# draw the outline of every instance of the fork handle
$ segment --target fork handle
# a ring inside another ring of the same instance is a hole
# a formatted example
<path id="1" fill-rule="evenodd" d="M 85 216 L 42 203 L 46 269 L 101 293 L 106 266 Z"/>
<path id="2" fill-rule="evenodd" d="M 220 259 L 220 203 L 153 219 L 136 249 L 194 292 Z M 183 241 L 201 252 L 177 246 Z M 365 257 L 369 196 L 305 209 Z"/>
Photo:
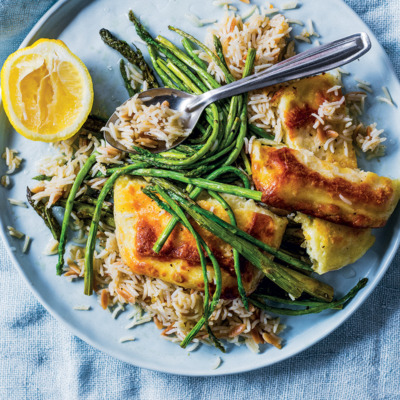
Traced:
<path id="1" fill-rule="evenodd" d="M 254 90 L 281 83 L 314 75 L 331 70 L 359 58 L 371 49 L 371 44 L 370 40 L 367 33 L 361 32 L 324 45 L 313 48 L 294 56 L 275 65 L 265 71 L 217 88 L 200 95 L 193 101 L 188 104 L 186 111 L 191 112 L 195 111 L 219 100 L 237 95 Z"/>

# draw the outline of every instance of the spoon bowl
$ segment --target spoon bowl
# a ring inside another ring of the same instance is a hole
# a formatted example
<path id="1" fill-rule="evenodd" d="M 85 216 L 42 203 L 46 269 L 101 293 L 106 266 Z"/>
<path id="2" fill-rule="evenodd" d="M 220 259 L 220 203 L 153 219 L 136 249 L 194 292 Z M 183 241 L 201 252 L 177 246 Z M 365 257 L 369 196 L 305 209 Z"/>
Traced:
<path id="1" fill-rule="evenodd" d="M 180 119 L 185 129 L 193 130 L 202 112 L 202 108 L 190 113 L 185 112 L 187 105 L 197 97 L 188 93 L 179 90 L 166 88 L 154 88 L 141 93 L 138 96 L 145 106 L 161 104 L 166 100 L 169 104 L 171 109 L 182 112 L 182 116 Z M 131 153 L 137 153 L 134 149 L 126 147 L 124 144 L 114 139 L 114 138 L 108 131 L 104 131 L 104 139 L 112 146 L 119 150 Z M 188 138 L 186 137 L 182 137 L 173 143 L 173 147 L 167 148 L 165 141 L 158 141 L 158 145 L 157 148 L 145 148 L 153 153 L 158 153 L 166 151 L 177 146 Z M 106 127 L 111 123 L 115 124 L 119 118 L 115 111 L 107 122 Z M 131 98 L 124 102 L 121 106 L 124 106 Z"/>
<path id="2" fill-rule="evenodd" d="M 279 63 L 262 72 L 206 92 L 200 95 L 194 95 L 179 90 L 167 88 L 157 88 L 140 93 L 138 97 L 146 106 L 161 104 L 165 101 L 169 102 L 169 107 L 181 113 L 180 118 L 183 128 L 191 133 L 196 125 L 204 109 L 210 104 L 220 100 L 254 90 L 314 75 L 334 69 L 357 59 L 370 50 L 371 43 L 367 33 L 358 33 L 322 46 L 316 47 L 308 50 Z M 114 147 L 120 150 L 132 153 L 137 153 L 134 149 L 128 148 L 120 142 L 114 139 L 109 132 L 105 131 L 104 136 L 106 141 Z M 157 148 L 146 148 L 149 152 L 158 153 L 172 149 L 187 139 L 188 135 L 177 140 L 171 147 L 167 148 L 165 142 L 159 140 Z M 117 113 L 115 111 L 106 124 L 107 128 L 111 122 L 115 124 L 118 119 Z M 130 100 L 129 98 L 123 105 Z"/>

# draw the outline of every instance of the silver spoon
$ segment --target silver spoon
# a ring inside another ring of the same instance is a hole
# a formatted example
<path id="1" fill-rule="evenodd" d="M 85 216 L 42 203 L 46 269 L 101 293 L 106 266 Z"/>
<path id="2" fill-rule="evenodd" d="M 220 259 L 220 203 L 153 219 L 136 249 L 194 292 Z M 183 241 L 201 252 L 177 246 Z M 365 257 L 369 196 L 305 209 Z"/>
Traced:
<path id="1" fill-rule="evenodd" d="M 166 88 L 157 88 L 140 93 L 139 97 L 146 106 L 168 101 L 170 108 L 182 112 L 181 119 L 184 129 L 188 129 L 192 132 L 204 109 L 213 102 L 254 90 L 277 84 L 318 74 L 338 67 L 359 58 L 371 49 L 371 43 L 367 33 L 358 33 L 322 46 L 313 48 L 294 56 L 275 65 L 265 71 L 206 92 L 200 95 L 193 95 L 178 90 Z M 109 133 L 105 131 L 104 136 L 106 141 L 113 147 L 126 152 L 135 153 L 133 149 L 128 148 L 113 138 Z M 145 148 L 153 153 L 157 153 L 168 150 L 177 146 L 188 137 L 184 137 L 174 143 L 172 147 L 166 149 L 165 142 L 161 141 L 159 146 L 155 149 Z M 108 121 L 106 126 L 117 121 L 118 117 L 115 112 Z"/>

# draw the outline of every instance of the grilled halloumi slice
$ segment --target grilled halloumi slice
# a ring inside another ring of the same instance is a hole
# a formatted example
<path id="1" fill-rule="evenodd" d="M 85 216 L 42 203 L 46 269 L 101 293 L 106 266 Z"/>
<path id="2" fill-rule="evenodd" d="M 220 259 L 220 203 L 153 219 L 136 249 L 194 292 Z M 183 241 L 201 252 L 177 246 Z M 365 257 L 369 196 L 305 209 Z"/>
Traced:
<path id="1" fill-rule="evenodd" d="M 302 79 L 276 90 L 272 98 L 271 104 L 275 109 L 281 120 L 283 132 L 283 141 L 289 147 L 295 149 L 307 149 L 320 159 L 339 164 L 343 167 L 357 168 L 356 154 L 350 137 L 346 145 L 342 144 L 335 146 L 334 153 L 324 147 L 330 135 L 341 134 L 345 131 L 349 116 L 348 111 L 344 102 L 335 111 L 336 116 L 342 114 L 343 118 L 334 118 L 324 125 L 314 128 L 316 118 L 313 114 L 318 115 L 318 109 L 325 102 L 333 104 L 344 100 L 340 87 L 335 91 L 327 92 L 332 88 L 340 85 L 338 78 L 330 74 L 321 74 L 313 77 Z"/>
<path id="2" fill-rule="evenodd" d="M 296 150 L 283 146 L 276 146 L 276 142 L 264 141 L 253 141 L 251 157 L 254 184 L 263 194 L 262 201 L 268 205 L 290 211 L 298 211 L 336 223 L 357 228 L 378 228 L 384 226 L 398 203 L 400 196 L 400 181 L 378 176 L 377 174 L 348 168 L 344 168 L 326 161 L 322 161 L 307 150 Z"/>
<path id="3" fill-rule="evenodd" d="M 272 104 L 282 121 L 283 139 L 288 148 L 310 150 L 320 159 L 339 164 L 343 167 L 357 168 L 356 154 L 352 142 L 347 142 L 347 154 L 344 145 L 338 146 L 333 154 L 324 144 L 328 138 L 321 129 L 327 126 L 314 129 L 315 118 L 311 114 L 316 113 L 320 105 L 324 102 L 340 101 L 343 95 L 341 89 L 327 93 L 331 88 L 340 84 L 339 79 L 331 74 L 327 73 L 298 81 L 282 87 L 274 94 Z M 294 221 L 301 224 L 304 235 L 303 245 L 312 261 L 315 272 L 320 274 L 339 269 L 354 262 L 365 254 L 375 241 L 371 229 L 363 229 L 348 227 L 317 218 L 298 213 Z M 331 130 L 341 133 L 346 129 L 343 118 L 349 117 L 346 105 L 342 104 L 336 111 L 344 116 L 341 120 L 330 122 Z"/>
<path id="4" fill-rule="evenodd" d="M 374 243 L 375 239 L 370 230 L 358 229 L 336 224 L 300 213 L 299 212 L 293 220 L 301 224 L 305 239 L 304 244 L 311 261 L 313 262 L 313 270 L 319 274 L 323 274 L 330 271 L 339 269 L 356 261 L 363 256 Z"/>
<path id="5" fill-rule="evenodd" d="M 195 240 L 187 229 L 178 224 L 158 255 L 151 249 L 159 236 L 167 225 L 171 218 L 169 214 L 163 211 L 140 190 L 147 185 L 143 180 L 127 176 L 118 178 L 114 188 L 114 213 L 116 225 L 116 235 L 119 248 L 122 259 L 131 269 L 135 273 L 157 278 L 183 287 L 204 290 L 203 277 Z M 279 247 L 287 224 L 287 219 L 275 215 L 265 208 L 259 206 L 253 201 L 229 195 L 223 196 L 231 206 L 236 216 L 238 227 L 260 240 L 277 248 Z M 194 227 L 207 243 L 219 262 L 222 272 L 223 297 L 232 298 L 237 296 L 237 281 L 233 266 L 232 248 L 225 242 L 214 236 L 191 221 Z M 262 278 L 262 273 L 243 259 L 241 267 L 243 283 L 247 293 L 253 292 Z M 217 201 L 211 198 L 203 198 L 197 201 L 201 207 L 208 210 L 228 222 L 230 222 L 224 210 Z M 209 280 L 212 284 L 214 277 L 214 273 L 211 263 L 207 266 Z"/>

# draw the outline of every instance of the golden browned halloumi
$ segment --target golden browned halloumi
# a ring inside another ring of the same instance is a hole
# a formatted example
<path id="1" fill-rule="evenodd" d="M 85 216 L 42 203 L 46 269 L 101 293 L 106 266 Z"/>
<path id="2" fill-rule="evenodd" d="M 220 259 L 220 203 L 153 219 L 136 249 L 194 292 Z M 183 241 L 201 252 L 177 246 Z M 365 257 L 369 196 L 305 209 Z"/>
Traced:
<path id="1" fill-rule="evenodd" d="M 340 84 L 339 78 L 328 73 L 321 75 L 304 79 L 280 88 L 273 97 L 272 105 L 281 118 L 283 134 L 283 140 L 288 148 L 310 150 L 319 158 L 345 167 L 356 168 L 357 164 L 355 151 L 352 142 L 347 142 L 347 155 L 343 146 L 338 146 L 333 154 L 329 148 L 325 149 L 322 143 L 326 143 L 327 135 L 321 136 L 321 129 L 313 129 L 315 119 L 310 113 L 315 112 L 322 103 L 337 101 L 343 97 L 342 89 L 328 93 L 329 89 Z M 305 239 L 303 244 L 313 263 L 314 270 L 319 274 L 338 269 L 354 262 L 365 254 L 375 241 L 371 229 L 359 229 L 336 224 L 317 218 L 298 213 L 295 221 L 301 224 Z M 331 130 L 342 133 L 345 128 L 343 120 L 330 122 Z M 344 103 L 336 111 L 346 117 L 350 116 Z"/>
<path id="2" fill-rule="evenodd" d="M 151 249 L 159 236 L 167 225 L 171 218 L 169 214 L 163 211 L 140 190 L 147 185 L 143 180 L 127 176 L 118 178 L 114 188 L 114 213 L 116 225 L 116 235 L 119 248 L 122 259 L 131 269 L 135 273 L 157 278 L 183 287 L 204 290 L 203 276 L 195 240 L 187 229 L 178 224 L 158 255 Z M 242 199 L 235 196 L 225 195 L 225 199 L 233 208 L 239 228 L 247 232 L 258 239 L 275 247 L 279 248 L 287 223 L 286 218 L 278 217 L 266 209 L 257 205 L 254 201 Z M 228 298 L 237 297 L 237 281 L 233 266 L 232 248 L 225 242 L 214 236 L 191 221 L 194 227 L 204 239 L 217 258 L 221 267 L 222 275 L 223 297 Z M 254 267 L 243 260 L 241 267 L 243 281 L 246 292 L 250 293 L 255 289 L 262 277 L 262 273 Z M 197 201 L 200 206 L 215 213 L 215 214 L 229 223 L 226 213 L 216 200 L 209 198 L 204 198 Z M 213 282 L 214 273 L 211 263 L 208 267 L 209 282 Z"/>
<path id="3" fill-rule="evenodd" d="M 317 218 L 312 217 L 298 212 L 294 220 L 302 225 L 303 234 L 305 238 L 304 245 L 310 258 L 313 263 L 313 270 L 319 274 L 323 274 L 330 271 L 339 269 L 354 262 L 363 256 L 370 247 L 374 244 L 375 240 L 370 229 L 359 229 L 333 223 Z"/>
<path id="4" fill-rule="evenodd" d="M 336 223 L 359 228 L 376 228 L 384 226 L 397 204 L 400 196 L 400 181 L 379 176 L 375 173 L 346 168 L 321 160 L 308 151 L 290 149 L 284 146 L 276 146 L 275 142 L 265 141 L 254 141 L 251 155 L 253 178 L 255 185 L 263 194 L 262 201 L 271 206 L 291 211 L 298 211 Z"/>
<path id="5" fill-rule="evenodd" d="M 345 118 L 349 116 L 344 102 L 335 112 L 345 117 L 340 119 L 329 121 L 329 130 L 324 130 L 325 126 L 321 126 L 315 129 L 313 128 L 316 118 L 311 114 L 318 114 L 319 107 L 325 102 L 331 103 L 340 101 L 343 96 L 341 89 L 337 89 L 336 95 L 334 91 L 328 93 L 327 91 L 333 87 L 339 85 L 339 79 L 331 74 L 324 74 L 308 78 L 294 82 L 287 86 L 277 89 L 270 104 L 275 107 L 282 123 L 283 135 L 283 140 L 289 148 L 298 149 L 306 149 L 314 153 L 314 155 L 323 160 L 340 164 L 343 167 L 357 168 L 357 164 L 356 155 L 351 140 L 347 142 L 347 151 L 343 144 L 336 146 L 334 153 L 328 150 L 324 149 L 324 145 L 329 138 L 329 135 L 335 132 L 341 134 L 346 128 L 345 126 L 347 122 Z"/>

